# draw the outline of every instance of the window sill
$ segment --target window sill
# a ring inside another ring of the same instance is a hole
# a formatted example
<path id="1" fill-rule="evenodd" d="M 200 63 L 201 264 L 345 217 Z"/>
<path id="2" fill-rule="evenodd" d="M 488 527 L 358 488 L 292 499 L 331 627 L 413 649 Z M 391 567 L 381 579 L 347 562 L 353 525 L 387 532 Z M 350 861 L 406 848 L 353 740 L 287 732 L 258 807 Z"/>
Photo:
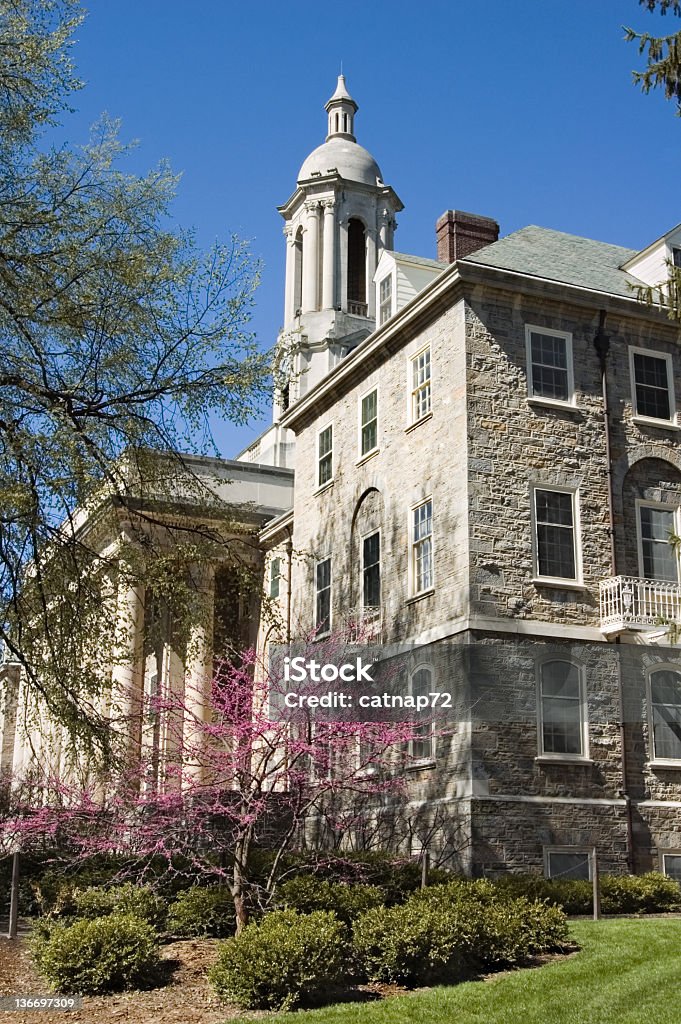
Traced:
<path id="1" fill-rule="evenodd" d="M 405 604 L 410 605 L 415 603 L 425 598 L 432 596 L 435 592 L 435 588 L 433 587 L 429 589 L 418 593 L 406 599 Z"/>
<path id="2" fill-rule="evenodd" d="M 579 412 L 580 410 L 574 401 L 552 399 L 535 396 L 528 396 L 527 401 L 528 405 L 542 408 L 562 410 L 570 412 Z"/>
<path id="3" fill-rule="evenodd" d="M 323 641 L 329 639 L 331 635 L 331 631 L 330 629 L 321 633 L 317 633 L 313 638 L 313 642 Z"/>
<path id="4" fill-rule="evenodd" d="M 356 466 L 359 467 L 374 457 L 379 453 L 380 449 L 377 447 L 361 456 L 356 462 Z"/>
<path id="5" fill-rule="evenodd" d="M 332 478 L 330 480 L 319 486 L 312 492 L 312 496 L 316 496 L 321 494 L 332 487 L 336 479 Z"/>
<path id="6" fill-rule="evenodd" d="M 426 414 L 419 419 L 409 424 L 405 429 L 405 433 L 409 433 L 424 423 L 432 419 L 433 414 L 432 410 Z"/>
<path id="7" fill-rule="evenodd" d="M 432 769 L 436 767 L 436 762 L 435 758 L 421 760 L 411 763 L 406 766 L 406 771 L 415 772 Z"/>
<path id="8" fill-rule="evenodd" d="M 681 425 L 672 420 L 665 420 L 642 416 L 633 416 L 632 421 L 635 425 L 645 427 L 652 427 L 663 430 L 670 431 L 681 431 Z"/>
<path id="9" fill-rule="evenodd" d="M 647 763 L 647 767 L 655 771 L 677 770 L 681 770 L 681 759 L 677 760 L 654 760 Z"/>
<path id="10" fill-rule="evenodd" d="M 542 765 L 575 765 L 590 766 L 595 763 L 593 759 L 585 756 L 555 754 L 557 755 L 543 754 L 535 757 L 535 763 Z"/>
<path id="11" fill-rule="evenodd" d="M 530 582 L 538 587 L 545 587 L 551 589 L 565 589 L 583 592 L 587 590 L 586 586 L 578 580 L 572 580 L 561 578 L 533 577 Z"/>

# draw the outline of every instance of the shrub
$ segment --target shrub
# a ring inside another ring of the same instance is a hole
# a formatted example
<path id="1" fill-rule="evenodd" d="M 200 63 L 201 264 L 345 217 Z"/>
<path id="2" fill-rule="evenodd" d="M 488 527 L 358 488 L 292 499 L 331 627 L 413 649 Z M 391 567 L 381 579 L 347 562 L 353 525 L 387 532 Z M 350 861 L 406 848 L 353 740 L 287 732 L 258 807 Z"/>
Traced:
<path id="1" fill-rule="evenodd" d="M 566 916 L 558 908 L 520 898 L 500 898 L 491 884 L 458 882 L 415 893 L 403 906 L 370 910 L 356 922 L 352 935 L 356 954 L 370 979 L 414 984 L 452 983 L 474 975 L 481 970 L 515 964 L 540 951 L 563 948 L 567 940 Z"/>
<path id="2" fill-rule="evenodd" d="M 383 904 L 384 894 L 378 887 L 360 884 L 336 884 L 312 875 L 301 875 L 286 882 L 278 888 L 276 904 L 279 908 L 296 910 L 302 913 L 310 913 L 316 911 L 331 911 L 342 921 L 349 924 L 367 910 Z"/>
<path id="3" fill-rule="evenodd" d="M 162 928 L 165 922 L 167 908 L 164 900 L 146 886 L 137 886 L 132 883 L 127 883 L 109 888 L 92 887 L 74 892 L 72 899 L 75 917 L 90 920 L 108 916 L 112 914 L 131 914 L 156 928 Z"/>
<path id="4" fill-rule="evenodd" d="M 319 911 L 308 915 L 300 915 L 295 911 L 273 911 L 260 922 L 247 925 L 239 935 L 223 944 L 216 963 L 208 974 L 219 995 L 237 1003 L 241 1008 L 290 1009 L 300 1003 L 308 1002 L 342 979 L 349 952 L 346 928 L 332 913 Z"/>
<path id="5" fill-rule="evenodd" d="M 600 881 L 601 909 L 606 914 L 649 913 L 673 911 L 681 909 L 681 890 L 677 882 L 661 873 L 651 872 L 640 876 L 602 876 Z"/>
<path id="6" fill-rule="evenodd" d="M 604 914 L 648 913 L 664 912 L 681 909 L 681 892 L 677 882 L 661 874 L 653 872 L 639 876 L 621 875 L 601 875 L 600 880 L 601 908 Z M 562 907 L 568 915 L 591 914 L 593 905 L 592 883 L 586 880 L 548 879 L 538 875 L 506 875 L 493 880 L 495 887 L 502 893 L 525 896 L 530 899 L 540 899 Z"/>
<path id="7" fill-rule="evenodd" d="M 179 894 L 168 910 L 167 929 L 173 934 L 185 937 L 205 936 L 224 937 L 234 934 L 235 926 L 235 912 L 233 900 L 228 887 L 223 885 L 205 887 L 195 886 Z"/>
<path id="8" fill-rule="evenodd" d="M 33 955 L 37 967 L 60 993 L 100 993 L 138 987 L 151 981 L 159 966 L 157 936 L 149 924 L 129 914 L 112 914 L 95 920 L 82 920 L 67 926 L 58 924 L 37 930 L 33 942 Z"/>

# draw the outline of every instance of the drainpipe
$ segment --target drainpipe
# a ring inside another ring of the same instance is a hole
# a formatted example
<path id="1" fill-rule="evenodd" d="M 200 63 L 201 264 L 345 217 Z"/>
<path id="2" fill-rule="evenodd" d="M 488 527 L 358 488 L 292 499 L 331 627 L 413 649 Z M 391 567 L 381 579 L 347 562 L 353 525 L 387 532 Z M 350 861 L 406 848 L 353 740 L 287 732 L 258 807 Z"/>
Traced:
<path id="1" fill-rule="evenodd" d="M 610 575 L 614 577 L 617 573 L 617 563 L 614 521 L 614 493 L 612 469 L 610 409 L 608 396 L 607 377 L 607 361 L 610 349 L 610 339 L 605 330 L 606 316 L 605 310 L 600 310 L 599 322 L 594 339 L 594 345 L 599 361 L 601 376 L 601 385 L 604 422 L 608 516 L 608 530 L 610 545 Z M 616 660 L 616 674 L 618 693 L 619 715 L 619 733 L 621 756 L 622 796 L 625 802 L 626 820 L 626 832 L 627 866 L 630 873 L 634 873 L 632 807 L 628 784 L 628 763 L 627 759 L 624 698 L 624 692 L 620 656 Z M 619 635 L 615 642 L 620 643 Z"/>
<path id="2" fill-rule="evenodd" d="M 287 614 L 286 637 L 287 648 L 291 645 L 291 613 L 292 591 L 292 532 L 289 526 L 288 533 L 288 539 L 286 544 L 287 566 Z"/>

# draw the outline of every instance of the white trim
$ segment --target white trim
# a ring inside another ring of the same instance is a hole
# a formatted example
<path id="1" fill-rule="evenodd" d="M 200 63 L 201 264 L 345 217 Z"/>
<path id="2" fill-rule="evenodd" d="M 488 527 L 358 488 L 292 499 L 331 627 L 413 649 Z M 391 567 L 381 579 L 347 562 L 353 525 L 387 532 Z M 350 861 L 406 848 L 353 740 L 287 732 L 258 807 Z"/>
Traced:
<path id="1" fill-rule="evenodd" d="M 537 734 L 538 756 L 542 763 L 560 762 L 582 764 L 590 762 L 590 754 L 588 712 L 586 681 L 584 665 L 575 658 L 564 657 L 554 654 L 548 654 L 535 662 L 537 714 Z M 543 716 L 542 671 L 545 666 L 557 662 L 567 664 L 575 668 L 578 674 L 581 751 L 577 754 L 552 752 L 544 750 Z"/>
<path id="2" fill-rule="evenodd" d="M 434 722 L 432 717 L 429 722 L 423 724 L 430 724 L 430 751 L 426 756 L 414 759 L 413 746 L 414 742 L 413 738 L 408 741 L 408 753 L 410 758 L 412 758 L 407 767 L 410 769 L 415 769 L 434 766 L 436 761 L 436 737 L 434 731 Z M 430 680 L 429 686 L 433 687 L 435 678 L 435 668 L 428 662 L 415 665 L 409 673 L 408 682 L 408 693 L 413 696 L 413 679 L 416 673 L 423 670 L 428 671 Z M 424 736 L 424 741 L 428 741 L 428 736 Z"/>
<path id="3" fill-rule="evenodd" d="M 556 407 L 565 407 L 574 408 L 576 404 L 574 381 L 572 332 L 561 331 L 530 324 L 525 324 L 526 349 L 527 395 L 529 401 L 546 403 Z M 566 399 L 555 399 L 534 393 L 534 386 L 532 370 L 532 352 L 531 337 L 532 333 L 541 334 L 551 337 L 562 338 L 566 343 L 566 363 L 568 394 Z"/>
<path id="4" fill-rule="evenodd" d="M 671 671 L 681 677 L 681 667 L 680 663 L 658 662 L 650 666 L 646 673 L 646 695 L 648 718 L 650 764 L 660 768 L 669 767 L 670 769 L 681 768 L 681 758 L 665 758 L 656 756 L 655 744 L 652 693 L 652 676 L 661 671 Z"/>
<path id="5" fill-rule="evenodd" d="M 566 586 L 572 584 L 583 588 L 581 537 L 581 525 L 579 491 L 579 486 L 567 486 L 530 480 L 530 496 L 532 531 L 533 582 L 542 585 Z M 566 493 L 572 495 L 572 524 L 574 563 L 575 577 L 552 577 L 542 575 L 539 571 L 539 555 L 536 507 L 536 491 Z"/>
<path id="6" fill-rule="evenodd" d="M 639 422 L 644 422 L 655 426 L 667 424 L 676 425 L 676 406 L 672 354 L 665 352 L 633 346 L 629 346 L 629 361 L 632 415 Z M 667 390 L 670 413 L 669 418 L 662 418 L 646 416 L 638 412 L 636 397 L 636 383 L 634 365 L 634 354 L 638 354 L 648 357 L 665 361 L 667 369 Z"/>
<path id="7" fill-rule="evenodd" d="M 333 483 L 335 475 L 334 454 L 334 423 L 332 420 L 316 431 L 315 444 L 315 493 L 327 487 Z M 327 458 L 330 453 L 331 459 L 331 475 L 325 482 L 320 482 L 320 466 L 322 457 L 319 452 L 319 442 L 322 434 L 329 429 L 331 430 L 331 447 L 329 452 L 323 458 Z"/>
<path id="8" fill-rule="evenodd" d="M 550 870 L 550 856 L 553 854 L 569 854 L 586 855 L 588 867 L 588 877 L 590 881 L 592 877 L 592 849 L 587 847 L 562 845 L 558 846 L 548 845 L 543 847 L 544 874 L 547 879 L 556 878 L 560 878 L 560 875 L 551 875 Z"/>
<path id="9" fill-rule="evenodd" d="M 373 384 L 358 395 L 357 416 L 358 431 L 357 438 L 357 450 L 358 454 L 357 463 L 359 464 L 380 450 L 379 425 L 380 427 L 380 412 L 379 389 L 378 384 Z M 365 399 L 370 396 L 374 391 L 376 394 L 376 445 L 365 452 L 362 451 L 362 404 Z"/>
<path id="10" fill-rule="evenodd" d="M 432 493 L 409 505 L 408 516 L 408 599 L 418 598 L 432 592 L 435 587 L 435 552 L 434 529 L 434 505 Z M 414 551 L 415 547 L 414 534 L 414 512 L 429 503 L 431 504 L 431 530 L 430 534 L 431 550 L 431 585 L 421 590 L 416 590 L 416 577 Z"/>
<path id="11" fill-rule="evenodd" d="M 679 506 L 668 503 L 647 500 L 636 498 L 635 503 L 637 549 L 637 554 L 639 573 L 640 579 L 650 579 L 644 570 L 640 508 L 645 507 L 656 508 L 672 513 L 674 529 L 677 534 L 679 533 Z M 679 583 L 681 580 L 681 572 L 679 572 L 679 558 L 677 554 L 677 576 L 676 580 L 664 581 L 659 582 Z"/>

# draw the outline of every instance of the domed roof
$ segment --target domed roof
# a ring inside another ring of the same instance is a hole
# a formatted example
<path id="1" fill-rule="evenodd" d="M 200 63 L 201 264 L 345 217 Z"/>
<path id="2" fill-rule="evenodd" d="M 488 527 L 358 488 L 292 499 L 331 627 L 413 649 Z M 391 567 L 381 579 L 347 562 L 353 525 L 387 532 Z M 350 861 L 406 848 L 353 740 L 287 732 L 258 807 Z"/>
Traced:
<path id="1" fill-rule="evenodd" d="M 339 135 L 331 137 L 308 156 L 302 165 L 298 174 L 298 181 L 305 180 L 319 173 L 323 175 L 336 170 L 344 179 L 376 186 L 377 180 L 383 182 L 379 166 L 369 152 L 364 147 L 349 139 Z"/>

